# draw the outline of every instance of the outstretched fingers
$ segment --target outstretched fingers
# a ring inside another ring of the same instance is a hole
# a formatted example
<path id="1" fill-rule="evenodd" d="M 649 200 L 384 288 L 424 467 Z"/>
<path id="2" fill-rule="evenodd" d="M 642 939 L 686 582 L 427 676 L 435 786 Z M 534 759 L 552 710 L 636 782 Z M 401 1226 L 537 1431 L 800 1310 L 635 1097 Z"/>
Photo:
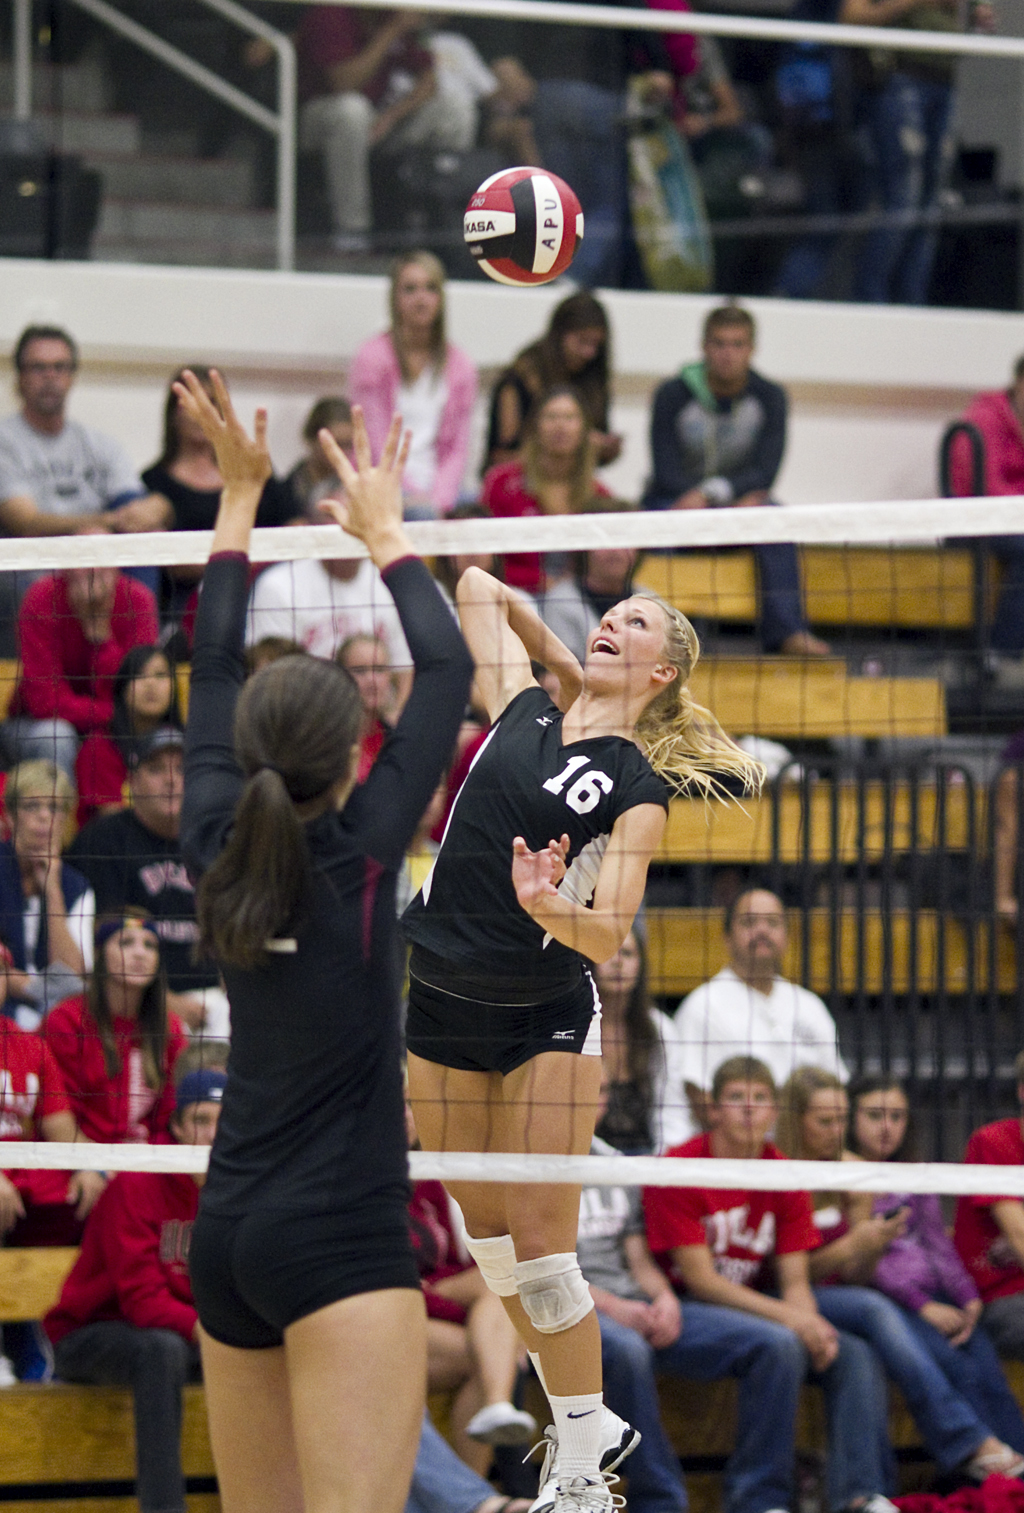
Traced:
<path id="1" fill-rule="evenodd" d="M 318 433 L 318 440 L 334 470 L 336 475 L 342 482 L 348 489 L 358 476 L 348 456 L 339 445 L 332 433 L 323 427 Z"/>
<path id="2" fill-rule="evenodd" d="M 362 407 L 356 404 L 352 409 L 353 437 L 353 449 L 358 471 L 362 474 L 368 472 L 373 466 L 372 453 Z"/>
<path id="3" fill-rule="evenodd" d="M 213 403 L 209 395 L 192 370 L 186 368 L 178 379 L 173 382 L 172 389 L 185 412 L 199 424 L 208 440 L 215 442 L 225 428 L 225 423 L 220 412 Z"/>
<path id="4" fill-rule="evenodd" d="M 241 425 L 234 410 L 228 389 L 218 369 L 211 367 L 210 378 L 219 411 L 228 429 L 241 430 Z"/>
<path id="5" fill-rule="evenodd" d="M 401 448 L 405 450 L 400 466 L 404 468 L 404 459 L 408 451 L 407 440 L 402 433 L 402 417 L 396 413 L 392 418 L 382 453 L 380 465 L 383 471 L 390 472 L 394 470 L 396 458 Z"/>

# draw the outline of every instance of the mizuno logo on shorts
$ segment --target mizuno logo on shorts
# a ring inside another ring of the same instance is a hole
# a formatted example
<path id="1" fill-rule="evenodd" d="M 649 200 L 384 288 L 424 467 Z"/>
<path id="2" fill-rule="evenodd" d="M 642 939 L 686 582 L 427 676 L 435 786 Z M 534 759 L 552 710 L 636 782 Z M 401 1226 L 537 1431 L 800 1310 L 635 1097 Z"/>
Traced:
<path id="1" fill-rule="evenodd" d="M 565 1031 L 554 1032 L 552 1036 L 552 1040 L 573 1040 L 577 1033 L 573 1030 L 563 1030 Z"/>

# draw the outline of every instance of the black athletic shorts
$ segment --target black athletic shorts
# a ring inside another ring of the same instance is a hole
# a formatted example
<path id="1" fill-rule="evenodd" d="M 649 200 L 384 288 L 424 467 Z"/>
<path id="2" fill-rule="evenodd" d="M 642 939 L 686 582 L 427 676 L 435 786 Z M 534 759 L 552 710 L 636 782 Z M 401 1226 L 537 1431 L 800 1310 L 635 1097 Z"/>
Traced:
<path id="1" fill-rule="evenodd" d="M 238 1218 L 199 1213 L 192 1230 L 189 1264 L 194 1300 L 203 1329 L 222 1344 L 245 1349 L 264 1349 L 282 1345 L 284 1329 L 305 1316 L 349 1296 L 396 1287 L 420 1290 L 419 1272 L 411 1249 L 406 1212 L 390 1205 L 382 1221 L 380 1204 L 369 1214 L 333 1213 L 310 1216 L 265 1211 Z"/>
<path id="2" fill-rule="evenodd" d="M 590 972 L 584 968 L 578 982 L 557 998 L 536 1004 L 499 1004 L 460 994 L 449 985 L 442 987 L 428 984 L 415 976 L 415 957 L 410 972 L 406 1041 L 408 1050 L 425 1060 L 461 1070 L 508 1074 L 546 1050 L 601 1056 L 601 1008 L 596 986 Z"/>

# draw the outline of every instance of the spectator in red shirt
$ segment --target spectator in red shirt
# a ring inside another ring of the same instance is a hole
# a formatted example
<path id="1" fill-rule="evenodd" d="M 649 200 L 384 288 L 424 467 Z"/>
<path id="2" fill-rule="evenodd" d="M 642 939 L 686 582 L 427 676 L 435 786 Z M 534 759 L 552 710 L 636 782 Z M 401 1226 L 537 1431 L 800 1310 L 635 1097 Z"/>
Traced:
<path id="1" fill-rule="evenodd" d="M 98 1142 L 146 1142 L 166 1133 L 174 1107 L 173 1067 L 187 1040 L 178 1016 L 167 1013 L 165 976 L 160 962 L 160 943 L 154 922 L 141 910 L 130 908 L 115 916 L 99 916 L 95 934 L 95 964 L 87 993 L 58 1004 L 45 1020 L 42 1033 L 62 1072 L 79 1126 L 87 1137 Z"/>
<path id="2" fill-rule="evenodd" d="M 481 488 L 481 504 L 495 516 L 528 517 L 582 513 L 591 508 L 595 497 L 608 499 L 609 491 L 596 480 L 594 450 L 588 417 L 580 398 L 570 386 L 560 386 L 548 391 L 528 417 L 522 454 L 516 460 L 496 465 L 485 474 Z M 544 559 L 538 553 L 509 554 L 505 558 L 506 581 L 514 587 L 535 594 L 569 570 L 568 560 L 561 554 Z"/>
<path id="3" fill-rule="evenodd" d="M 983 493 L 988 496 L 1024 494 L 1024 355 L 1015 363 L 1012 383 L 1009 389 L 980 393 L 960 418 L 974 425 L 981 432 L 984 448 Z M 1003 575 L 990 634 L 990 643 L 994 652 L 1018 658 L 1024 653 L 1024 535 L 989 537 L 984 543 L 1002 565 Z M 973 493 L 969 443 L 962 434 L 954 441 L 950 458 L 952 494 L 962 496 Z"/>
<path id="4" fill-rule="evenodd" d="M 137 759 L 142 742 L 162 726 L 181 727 L 174 669 L 166 653 L 156 645 L 135 646 L 126 656 L 118 669 L 113 688 L 113 712 L 109 733 L 96 732 L 86 738 L 76 760 L 79 827 L 83 826 L 97 813 L 110 813 L 122 808 L 130 761 Z"/>
<path id="5" fill-rule="evenodd" d="M 974 1281 L 983 1303 L 982 1322 L 1001 1356 L 1024 1360 L 1024 1201 L 1019 1197 L 970 1194 L 958 1198 L 953 1241 Z M 1018 1100 L 1022 1114 L 992 1123 L 974 1131 L 968 1143 L 964 1159 L 965 1164 L 1004 1165 L 1020 1169 L 1024 1162 L 1024 1052 L 1019 1054 L 1014 1064 Z"/>
<path id="6" fill-rule="evenodd" d="M 817 1244 L 810 1201 L 805 1193 L 656 1187 L 644 1191 L 644 1207 L 650 1249 L 681 1295 L 682 1331 L 672 1348 L 672 1372 L 706 1381 L 729 1375 L 739 1378 L 738 1430 L 726 1475 L 727 1513 L 763 1513 L 792 1507 L 795 1419 L 800 1387 L 807 1373 L 824 1388 L 829 1431 L 827 1485 L 829 1513 L 844 1509 L 886 1513 L 894 1507 L 881 1493 L 887 1479 L 886 1394 L 877 1363 L 866 1342 L 834 1329 L 819 1313 L 809 1279 L 808 1254 Z M 769 1068 L 751 1056 L 736 1056 L 717 1068 L 711 1089 L 711 1130 L 665 1153 L 677 1157 L 781 1160 L 781 1153 L 766 1138 L 777 1117 L 776 1089 Z"/>
<path id="7" fill-rule="evenodd" d="M 182 1387 L 199 1376 L 198 1323 L 188 1272 L 189 1245 L 204 1175 L 124 1172 L 115 1177 L 91 1216 L 78 1260 L 67 1279 L 58 1302 L 43 1322 L 54 1348 L 57 1374 L 66 1381 L 133 1387 L 138 1499 L 142 1513 L 185 1513 L 185 1489 L 180 1460 Z M 179 1085 L 169 1133 L 174 1142 L 212 1146 L 227 1078 L 222 1070 L 202 1069 L 185 1074 Z"/>
<path id="8" fill-rule="evenodd" d="M 51 760 L 73 778 L 80 738 L 108 728 L 113 712 L 113 682 L 126 652 L 136 645 L 155 643 L 159 631 L 155 595 L 139 582 L 109 567 L 69 569 L 42 577 L 26 593 L 17 617 L 21 673 L 2 730 L 4 743 L 13 762 L 39 757 Z"/>
<path id="9" fill-rule="evenodd" d="M 383 16 L 362 14 L 356 6 L 309 6 L 295 36 L 299 62 L 300 139 L 303 149 L 322 149 L 337 251 L 362 252 L 370 246 L 371 206 L 368 165 L 370 149 L 384 144 L 390 153 L 410 146 L 460 152 L 472 147 L 476 129 L 476 108 L 456 91 L 440 87 L 432 55 L 412 37 L 423 24 L 422 14 L 406 11 Z"/>

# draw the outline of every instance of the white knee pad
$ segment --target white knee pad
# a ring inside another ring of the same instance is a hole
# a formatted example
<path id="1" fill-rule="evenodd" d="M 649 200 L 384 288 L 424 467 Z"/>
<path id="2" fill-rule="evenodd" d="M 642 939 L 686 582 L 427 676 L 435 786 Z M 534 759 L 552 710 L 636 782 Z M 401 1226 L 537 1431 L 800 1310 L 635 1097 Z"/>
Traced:
<path id="1" fill-rule="evenodd" d="M 594 1307 L 592 1295 L 580 1269 L 575 1252 L 557 1254 L 517 1263 L 515 1270 L 516 1288 L 525 1312 L 539 1333 L 552 1334 L 564 1331 L 579 1323 Z"/>
<path id="2" fill-rule="evenodd" d="M 515 1276 L 516 1258 L 514 1243 L 510 1235 L 489 1238 L 477 1239 L 465 1235 L 466 1247 L 476 1263 L 489 1289 L 500 1297 L 516 1296 L 517 1288 Z"/>

